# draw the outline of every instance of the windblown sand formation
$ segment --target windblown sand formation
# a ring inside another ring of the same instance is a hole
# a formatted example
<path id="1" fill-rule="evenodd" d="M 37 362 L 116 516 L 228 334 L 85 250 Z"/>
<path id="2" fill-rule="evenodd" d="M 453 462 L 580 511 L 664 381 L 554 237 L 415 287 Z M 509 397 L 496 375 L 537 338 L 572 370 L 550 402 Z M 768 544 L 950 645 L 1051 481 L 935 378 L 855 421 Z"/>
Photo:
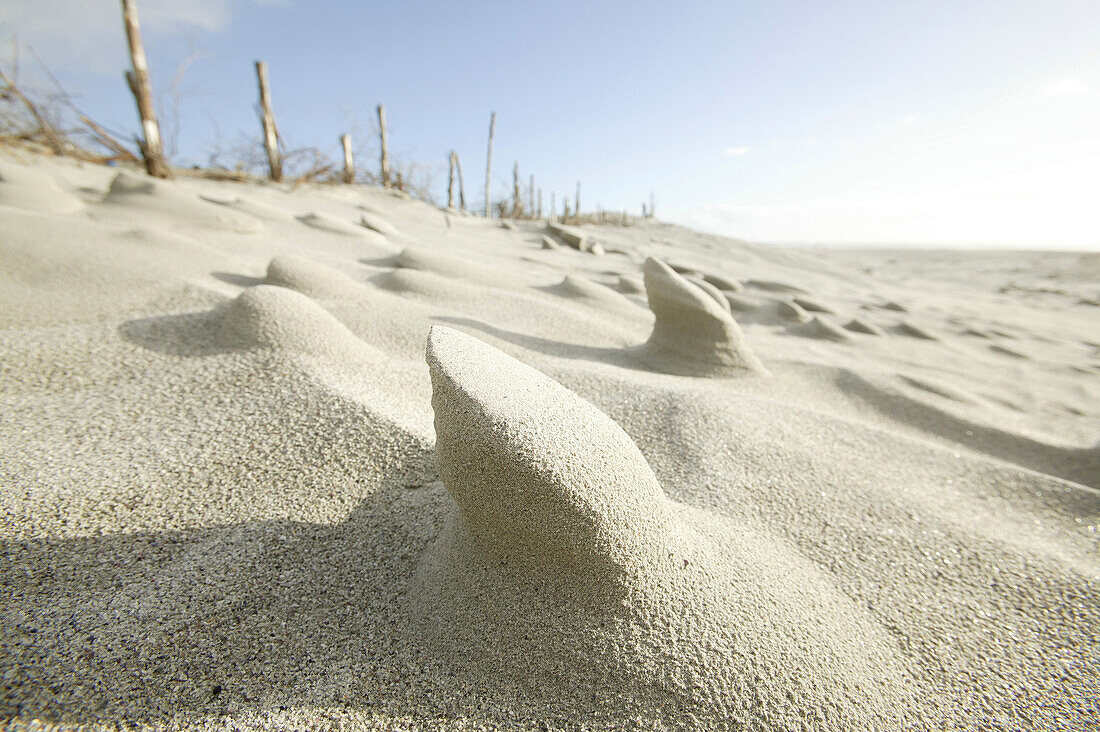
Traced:
<path id="1" fill-rule="evenodd" d="M 247 214 L 203 201 L 197 196 L 180 191 L 155 179 L 126 172 L 120 172 L 115 176 L 105 197 L 92 211 L 93 217 L 112 223 L 121 220 L 132 220 L 135 209 L 155 213 L 172 222 L 175 228 L 185 231 L 198 230 L 231 231 L 235 233 L 256 234 L 263 231 L 263 225 L 258 220 Z"/>
<path id="2" fill-rule="evenodd" d="M 637 312 L 638 306 L 633 302 L 611 288 L 596 282 L 578 276 L 568 275 L 559 284 L 547 289 L 568 299 L 585 301 L 589 304 L 601 308 L 609 308 L 618 309 L 633 313 Z"/>
<path id="3" fill-rule="evenodd" d="M 1096 631 L 1100 624 L 1100 350 L 1096 326 L 1100 256 L 1089 253 L 798 250 L 754 245 L 646 219 L 629 226 L 576 226 L 615 256 L 586 256 L 567 246 L 545 250 L 533 225 L 465 216 L 369 186 L 243 184 L 192 177 L 153 182 L 128 170 L 0 151 L 0 612 L 0 726 L 16 729 L 450 729 L 1087 730 L 1100 718 Z M 742 293 L 715 285 L 737 320 L 704 288 L 669 270 L 660 261 L 745 284 Z M 802 323 L 780 316 L 778 302 L 799 296 L 841 313 Z M 344 235 L 302 223 L 311 213 L 351 228 Z M 365 212 L 394 228 L 384 234 L 361 224 Z M 901 320 L 924 328 L 936 341 L 905 333 Z M 770 378 L 710 378 L 755 373 L 763 362 Z"/>
<path id="4" fill-rule="evenodd" d="M 424 560 L 413 587 L 425 633 L 449 656 L 463 658 L 471 670 L 521 679 L 536 677 L 555 698 L 621 697 L 632 714 L 674 709 L 705 725 L 736 723 L 749 728 L 812 726 L 825 731 L 901 724 L 910 682 L 892 639 L 805 561 L 783 550 L 752 525 L 713 518 L 668 500 L 639 450 L 622 429 L 598 410 L 547 377 L 467 335 L 437 325 L 429 334 L 427 356 L 432 379 L 439 470 L 457 508 Z"/>
<path id="5" fill-rule="evenodd" d="M 218 332 L 218 342 L 225 346 L 252 348 L 256 347 L 285 349 L 304 353 L 321 355 L 355 341 L 355 336 L 323 308 L 307 296 L 286 288 L 269 285 L 259 285 L 243 291 L 229 306 Z"/>
<path id="6" fill-rule="evenodd" d="M 60 187 L 52 177 L 34 169 L 9 163 L 0 168 L 0 205 L 31 211 L 50 213 L 68 213 L 82 208 L 84 202 Z"/>
<path id="7" fill-rule="evenodd" d="M 644 275 L 648 302 L 655 316 L 654 328 L 649 340 L 642 348 L 642 357 L 664 369 L 694 375 L 730 375 L 767 373 L 745 342 L 743 334 L 727 307 L 720 306 L 714 296 L 696 286 L 658 260 L 651 258 L 645 262 Z"/>

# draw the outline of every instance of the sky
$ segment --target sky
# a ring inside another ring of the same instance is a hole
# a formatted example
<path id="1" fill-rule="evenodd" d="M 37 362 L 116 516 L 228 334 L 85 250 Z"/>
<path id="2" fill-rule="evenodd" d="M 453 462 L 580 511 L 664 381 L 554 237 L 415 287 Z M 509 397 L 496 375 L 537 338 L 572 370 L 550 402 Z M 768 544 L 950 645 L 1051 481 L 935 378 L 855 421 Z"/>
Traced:
<path id="1" fill-rule="evenodd" d="M 391 156 L 433 172 L 441 201 L 450 148 L 460 153 L 469 202 L 482 201 L 488 116 L 498 112 L 492 195 L 507 196 L 514 161 L 545 195 L 572 198 L 580 180 L 582 207 L 635 211 L 654 194 L 659 218 L 759 242 L 854 245 L 975 246 L 1100 249 L 1100 0 L 994 0 L 695 2 L 488 2 L 331 0 L 137 0 L 161 117 L 177 164 L 204 164 L 214 150 L 257 138 L 255 59 L 269 63 L 275 117 L 289 147 L 318 147 L 337 157 L 341 133 L 354 135 L 360 165 L 377 166 L 374 105 L 386 104 Z M 35 52 L 93 119 L 133 135 L 140 127 L 123 75 L 128 59 L 118 0 L 2 0 L 0 15 L 4 68 L 17 41 L 22 74 L 33 78 Z"/>

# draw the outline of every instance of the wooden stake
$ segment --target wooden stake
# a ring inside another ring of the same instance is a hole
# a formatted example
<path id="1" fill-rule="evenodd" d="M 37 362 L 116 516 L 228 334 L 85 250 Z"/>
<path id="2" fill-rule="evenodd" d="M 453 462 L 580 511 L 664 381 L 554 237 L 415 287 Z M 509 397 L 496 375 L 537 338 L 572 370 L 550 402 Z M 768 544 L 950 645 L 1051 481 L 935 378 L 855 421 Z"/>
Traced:
<path id="1" fill-rule="evenodd" d="M 574 201 L 574 215 L 579 217 L 580 213 L 580 181 L 578 181 L 576 188 L 576 193 Z"/>
<path id="2" fill-rule="evenodd" d="M 534 177 L 532 173 L 529 178 L 529 187 L 528 194 L 529 202 L 528 217 L 532 217 L 535 212 L 535 196 Z"/>
<path id="3" fill-rule="evenodd" d="M 543 198 L 542 189 L 539 187 L 538 192 L 537 219 L 541 220 L 543 215 Z"/>
<path id="4" fill-rule="evenodd" d="M 454 153 L 454 161 L 458 180 L 459 192 L 459 207 L 460 211 L 465 211 L 466 207 L 464 191 L 464 181 L 459 157 L 457 153 Z"/>
<path id="5" fill-rule="evenodd" d="M 648 212 L 648 218 L 654 218 L 655 212 L 655 201 L 654 192 L 651 191 Z"/>
<path id="6" fill-rule="evenodd" d="M 344 159 L 343 183 L 350 184 L 354 182 L 354 163 L 350 135 L 344 134 L 341 138 L 341 142 L 343 149 Z"/>
<path id="7" fill-rule="evenodd" d="M 513 200 L 511 216 L 514 219 L 521 218 L 523 211 L 523 207 L 519 179 L 518 161 L 515 161 L 513 171 Z"/>
<path id="8" fill-rule="evenodd" d="M 568 197 L 564 197 L 563 201 L 563 205 L 562 222 L 567 224 L 568 220 L 570 211 L 569 206 L 569 201 Z"/>
<path id="9" fill-rule="evenodd" d="M 384 105 L 379 104 L 377 107 L 377 113 L 379 122 L 381 143 L 381 155 L 380 160 L 382 185 L 386 188 L 391 188 L 391 175 L 389 158 L 388 153 L 388 141 L 385 108 Z"/>
<path id="10" fill-rule="evenodd" d="M 455 151 L 451 150 L 449 157 L 448 199 L 447 207 L 452 210 L 455 205 Z"/>
<path id="11" fill-rule="evenodd" d="M 135 98 L 142 123 L 144 141 L 140 145 L 142 154 L 148 174 L 160 178 L 171 178 L 172 175 L 164 156 L 160 132 L 152 100 L 152 93 L 146 58 L 140 32 L 140 25 L 135 0 L 122 0 L 124 22 L 131 56 L 132 70 L 126 73 L 127 82 Z"/>
<path id="12" fill-rule="evenodd" d="M 485 183 L 485 199 L 484 214 L 487 218 L 491 216 L 490 203 L 491 173 L 491 166 L 493 145 L 496 117 L 496 113 L 492 111 L 489 131 L 486 170 Z"/>
<path id="13" fill-rule="evenodd" d="M 551 191 L 550 199 L 549 220 L 551 223 L 555 221 L 556 217 L 556 201 L 555 203 L 556 192 Z"/>
<path id="14" fill-rule="evenodd" d="M 256 61 L 255 66 L 258 78 L 261 110 L 261 119 L 264 135 L 264 143 L 269 165 L 269 173 L 271 180 L 278 182 L 283 178 L 280 153 L 278 143 L 278 134 L 271 106 L 267 64 L 262 61 Z"/>

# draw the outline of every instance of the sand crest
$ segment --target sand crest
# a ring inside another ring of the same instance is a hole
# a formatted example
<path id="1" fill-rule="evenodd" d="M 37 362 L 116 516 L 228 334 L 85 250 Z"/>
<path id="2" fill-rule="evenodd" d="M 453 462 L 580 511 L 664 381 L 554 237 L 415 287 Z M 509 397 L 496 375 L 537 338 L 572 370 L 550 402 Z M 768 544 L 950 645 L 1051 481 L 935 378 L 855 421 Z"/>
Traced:
<path id="1" fill-rule="evenodd" d="M 642 351 L 642 357 L 662 369 L 697 375 L 730 375 L 767 373 L 745 341 L 743 334 L 727 307 L 720 306 L 714 296 L 697 287 L 659 260 L 648 258 L 643 269 L 648 302 L 656 318 L 653 331 Z"/>

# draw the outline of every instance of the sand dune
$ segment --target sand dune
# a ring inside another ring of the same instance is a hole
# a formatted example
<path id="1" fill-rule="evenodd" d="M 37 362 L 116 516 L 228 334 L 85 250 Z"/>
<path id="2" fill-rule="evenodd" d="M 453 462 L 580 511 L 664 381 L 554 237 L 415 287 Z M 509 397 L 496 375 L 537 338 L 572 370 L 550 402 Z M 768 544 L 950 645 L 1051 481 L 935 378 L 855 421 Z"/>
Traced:
<path id="1" fill-rule="evenodd" d="M 715 729 L 790 730 L 1091 729 L 1100 717 L 1100 405 L 1098 324 L 1096 254 L 774 250 L 647 220 L 634 226 L 570 227 L 544 249 L 545 226 L 518 220 L 511 228 L 365 187 L 251 185 L 195 179 L 151 182 L 139 174 L 42 157 L 28 165 L 0 156 L 0 463 L 4 516 L 0 570 L 0 717 L 8 727 L 195 729 Z M 626 256 L 593 256 L 591 242 Z"/>

